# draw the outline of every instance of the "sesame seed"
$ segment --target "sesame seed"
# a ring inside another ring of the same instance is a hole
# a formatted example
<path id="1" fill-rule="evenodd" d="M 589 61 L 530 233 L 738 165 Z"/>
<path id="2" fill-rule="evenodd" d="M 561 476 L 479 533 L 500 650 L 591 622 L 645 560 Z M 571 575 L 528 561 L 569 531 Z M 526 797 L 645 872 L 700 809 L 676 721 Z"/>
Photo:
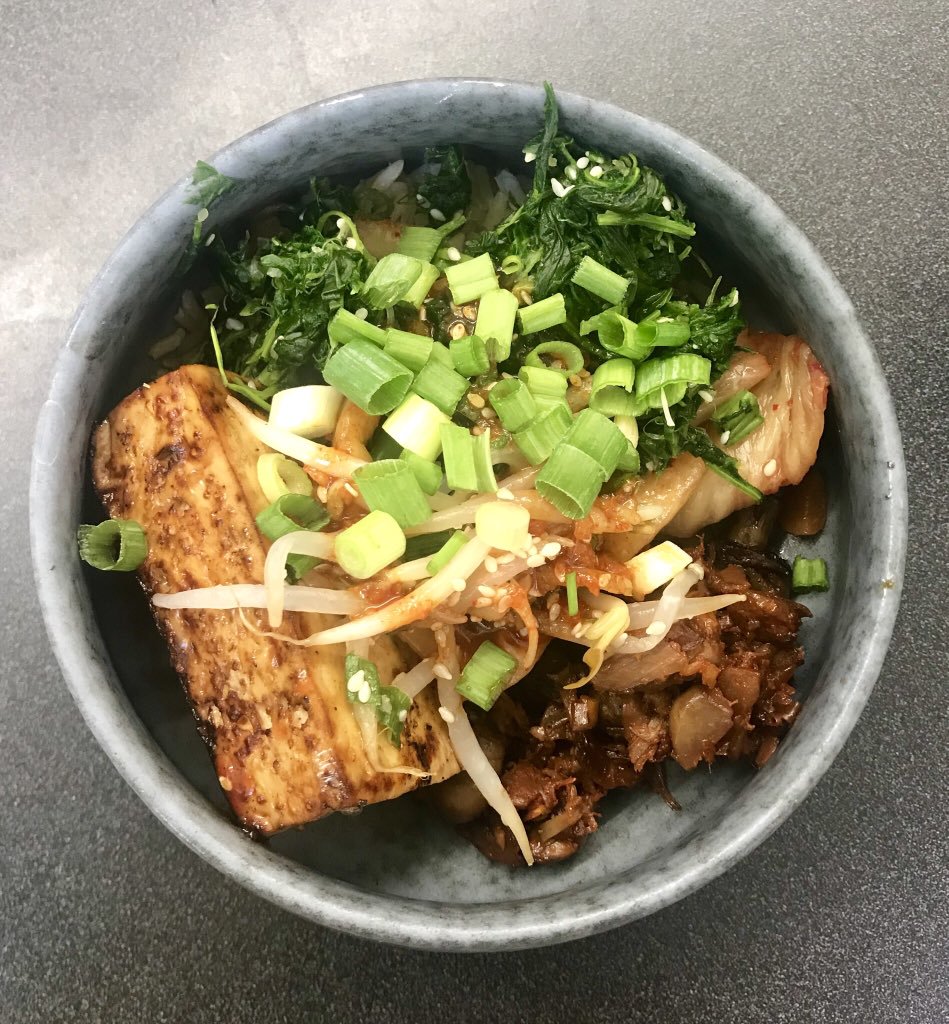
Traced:
<path id="1" fill-rule="evenodd" d="M 666 624 L 660 620 L 655 620 L 647 626 L 646 631 L 647 635 L 652 636 L 658 636 L 663 634 L 666 630 Z"/>
<path id="2" fill-rule="evenodd" d="M 452 340 L 458 340 L 466 336 L 467 332 L 465 325 L 459 322 L 454 324 L 450 329 L 449 333 Z"/>
<path id="3" fill-rule="evenodd" d="M 496 419 L 496 414 L 493 409 L 485 407 L 481 409 L 481 417 L 486 420 L 490 421 Z"/>
<path id="4" fill-rule="evenodd" d="M 529 568 L 537 568 L 543 565 L 545 560 L 542 555 L 538 554 L 528 556 L 526 563 Z"/>
<path id="5" fill-rule="evenodd" d="M 580 170 L 584 169 L 588 167 L 590 162 L 589 158 L 586 156 L 582 156 L 576 161 L 576 165 Z"/>
<path id="6" fill-rule="evenodd" d="M 205 247 L 209 247 L 213 242 L 216 236 L 216 233 L 212 232 L 207 238 L 204 243 Z"/>
<path id="7" fill-rule="evenodd" d="M 228 318 L 225 322 L 226 327 L 231 330 L 243 330 L 244 325 L 241 321 L 234 318 Z"/>
<path id="8" fill-rule="evenodd" d="M 550 607 L 549 612 L 549 618 L 552 623 L 557 621 L 561 613 L 561 606 L 556 603 Z"/>
<path id="9" fill-rule="evenodd" d="M 398 717 L 399 721 L 404 723 L 407 719 L 408 715 L 408 709 L 403 709 L 398 713 Z"/>
<path id="10" fill-rule="evenodd" d="M 355 311 L 354 315 L 358 318 L 362 320 L 366 319 L 368 315 L 368 309 L 365 307 L 360 307 Z"/>
<path id="11" fill-rule="evenodd" d="M 497 561 L 499 565 L 503 565 L 508 564 L 513 561 L 515 557 L 514 553 L 508 552 L 503 555 L 498 557 Z"/>
<path id="12" fill-rule="evenodd" d="M 730 431 L 726 429 L 721 435 L 720 439 L 722 444 L 727 444 L 730 436 Z"/>
<path id="13" fill-rule="evenodd" d="M 577 388 L 581 387 L 582 382 L 581 378 L 575 374 L 569 377 L 569 383 L 572 387 Z"/>
<path id="14" fill-rule="evenodd" d="M 351 484 L 347 482 L 344 486 L 344 489 L 353 497 L 358 497 L 358 492 L 355 487 Z"/>
<path id="15" fill-rule="evenodd" d="M 551 186 L 552 190 L 556 196 L 562 198 L 565 194 L 565 187 L 557 178 L 551 178 Z"/>
<path id="16" fill-rule="evenodd" d="M 510 489 L 506 487 L 502 487 L 497 490 L 496 495 L 499 500 L 514 500 L 514 495 Z"/>
<path id="17" fill-rule="evenodd" d="M 536 160 L 536 153 L 529 152 L 524 154 L 524 163 L 530 163 Z"/>
<path id="18" fill-rule="evenodd" d="M 568 179 L 572 181 L 576 181 L 577 177 L 577 168 L 571 165 L 565 168 L 565 175 Z"/>
<path id="19" fill-rule="evenodd" d="M 488 598 L 492 598 L 496 596 L 496 592 L 495 588 L 488 585 L 479 585 L 478 588 L 479 593 Z"/>
<path id="20" fill-rule="evenodd" d="M 767 462 L 763 468 L 763 472 L 766 477 L 770 477 L 775 474 L 777 467 L 776 460 L 772 459 Z"/>
<path id="21" fill-rule="evenodd" d="M 335 220 L 336 228 L 341 232 L 348 229 L 346 220 L 340 217 Z"/>
<path id="22" fill-rule="evenodd" d="M 453 245 L 446 250 L 446 257 L 453 262 L 457 262 L 461 260 L 461 254 L 458 248 Z"/>
<path id="23" fill-rule="evenodd" d="M 434 220 L 440 222 L 444 222 L 446 219 L 445 215 L 440 210 L 436 208 L 432 208 L 429 212 L 430 217 Z"/>
<path id="24" fill-rule="evenodd" d="M 557 557 L 561 550 L 561 545 L 556 542 L 547 542 L 541 549 L 541 553 L 544 557 L 544 558 L 549 560 Z"/>
<path id="25" fill-rule="evenodd" d="M 498 570 L 498 560 L 491 556 L 487 556 L 484 563 L 486 571 L 492 574 L 496 573 Z"/>
<path id="26" fill-rule="evenodd" d="M 550 156 L 548 159 L 548 167 L 557 167 L 557 161 L 554 156 Z"/>
<path id="27" fill-rule="evenodd" d="M 448 724 L 454 723 L 455 717 L 453 713 L 447 708 L 441 705 L 438 710 L 441 718 Z"/>
<path id="28" fill-rule="evenodd" d="M 360 688 L 358 694 L 358 700 L 362 703 L 368 703 L 371 697 L 372 691 L 369 683 L 367 679 Z"/>
<path id="29" fill-rule="evenodd" d="M 427 308 L 423 305 L 419 310 L 419 320 L 424 322 L 427 321 Z"/>
<path id="30" fill-rule="evenodd" d="M 666 212 L 670 212 L 672 209 L 672 202 L 669 196 L 664 196 L 661 202 L 662 207 Z"/>
<path id="31" fill-rule="evenodd" d="M 485 399 L 478 393 L 473 392 L 468 395 L 468 401 L 471 406 L 478 409 L 483 409 L 485 406 Z"/>
<path id="32" fill-rule="evenodd" d="M 365 681 L 365 674 L 364 670 L 359 670 L 351 676 L 347 684 L 347 690 L 356 694 L 361 688 Z"/>
<path id="33" fill-rule="evenodd" d="M 346 239 L 345 243 L 344 243 L 347 248 L 354 250 L 358 249 L 359 243 L 355 237 L 351 237 Z"/>
<path id="34" fill-rule="evenodd" d="M 232 784 L 229 779 L 223 776 L 219 776 L 218 779 L 220 785 L 223 790 L 228 791 L 232 791 Z"/>
<path id="35" fill-rule="evenodd" d="M 590 169 L 589 173 L 591 177 L 595 178 L 599 178 L 603 175 L 604 171 L 603 167 L 600 165 L 596 165 Z"/>
<path id="36" fill-rule="evenodd" d="M 440 678 L 447 680 L 451 678 L 451 673 L 445 665 L 437 661 L 433 666 L 432 670 L 434 675 Z"/>
<path id="37" fill-rule="evenodd" d="M 481 608 L 488 607 L 491 603 L 491 599 L 484 597 L 478 597 L 475 602 L 475 607 Z"/>
<path id="38" fill-rule="evenodd" d="M 698 393 L 702 399 L 706 402 L 710 402 L 714 400 L 714 393 L 708 390 L 700 390 Z"/>
<path id="39" fill-rule="evenodd" d="M 519 636 L 523 638 L 528 636 L 528 631 L 526 627 L 520 626 L 517 631 Z"/>
<path id="40" fill-rule="evenodd" d="M 467 585 L 467 581 L 464 579 L 459 577 L 452 580 L 452 587 L 456 592 L 460 593 L 466 589 Z"/>

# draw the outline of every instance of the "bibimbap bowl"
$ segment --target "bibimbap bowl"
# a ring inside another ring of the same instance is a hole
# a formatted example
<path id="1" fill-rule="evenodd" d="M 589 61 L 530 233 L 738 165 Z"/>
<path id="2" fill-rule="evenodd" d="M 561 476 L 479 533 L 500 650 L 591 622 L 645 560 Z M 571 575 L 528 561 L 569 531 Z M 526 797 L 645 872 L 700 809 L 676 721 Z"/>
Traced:
<path id="1" fill-rule="evenodd" d="M 720 762 L 713 772 L 672 773 L 669 782 L 683 809 L 675 814 L 643 787 L 609 796 L 601 807 L 610 821 L 567 863 L 515 870 L 485 860 L 418 800 L 393 801 L 254 843 L 232 820 L 142 592 L 131 574 L 103 582 L 81 568 L 75 541 L 77 524 L 101 517 L 89 487 L 88 442 L 93 427 L 121 397 L 158 372 L 146 350 L 181 298 L 180 261 L 192 235 L 196 207 L 189 202 L 190 174 L 171 189 L 133 227 L 89 289 L 69 334 L 37 432 L 32 481 L 32 538 L 37 583 L 49 634 L 69 686 L 91 730 L 124 777 L 168 828 L 210 863 L 257 894 L 318 923 L 364 937 L 436 950 L 513 949 L 571 940 L 634 920 L 682 898 L 736 863 L 784 821 L 826 771 L 852 728 L 878 676 L 898 606 L 906 531 L 905 479 L 899 433 L 879 365 L 844 292 L 805 238 L 756 187 L 700 147 L 665 127 L 603 103 L 559 92 L 563 131 L 607 151 L 632 152 L 660 172 L 687 204 L 706 254 L 740 289 L 750 325 L 800 334 L 810 342 L 831 377 L 832 404 L 819 461 L 828 482 L 830 513 L 818 552 L 830 561 L 831 590 L 804 599 L 815 613 L 802 632 L 807 660 L 795 679 L 804 704 L 798 721 L 763 770 Z M 210 162 L 239 185 L 211 203 L 206 235 L 303 188 L 312 176 L 364 175 L 399 157 L 418 160 L 426 146 L 458 141 L 500 166 L 518 167 L 522 146 L 542 121 L 543 89 L 518 83 L 448 79 L 399 83 L 341 96 L 291 113 L 223 148 Z M 790 540 L 782 554 L 817 553 L 813 540 Z"/>

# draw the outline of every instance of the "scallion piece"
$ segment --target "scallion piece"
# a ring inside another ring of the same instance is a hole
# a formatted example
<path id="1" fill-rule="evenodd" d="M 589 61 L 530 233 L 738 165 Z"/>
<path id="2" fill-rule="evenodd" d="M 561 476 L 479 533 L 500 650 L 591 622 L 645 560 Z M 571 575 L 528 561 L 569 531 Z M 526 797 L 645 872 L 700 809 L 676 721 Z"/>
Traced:
<path id="1" fill-rule="evenodd" d="M 590 409 L 584 409 L 576 415 L 562 442 L 583 451 L 597 462 L 601 468 L 603 483 L 616 471 L 620 459 L 626 452 L 628 440 L 615 424 L 605 416 Z"/>
<path id="2" fill-rule="evenodd" d="M 131 571 L 137 569 L 146 558 L 148 551 L 148 542 L 142 526 L 135 520 L 110 519 L 96 525 L 81 525 L 78 530 L 78 544 L 80 558 L 94 568 L 106 571 Z"/>
<path id="3" fill-rule="evenodd" d="M 259 530 L 268 540 L 273 541 L 289 533 L 304 530 L 317 532 L 323 529 L 330 521 L 324 506 L 307 494 L 285 493 L 257 515 L 256 522 Z M 287 576 L 291 581 L 300 579 L 320 561 L 308 555 L 290 554 L 286 558 Z"/>
<path id="4" fill-rule="evenodd" d="M 468 389 L 469 383 L 467 379 L 450 367 L 444 365 L 439 357 L 430 358 L 418 373 L 412 385 L 412 391 L 433 404 L 449 417 L 453 414 L 459 402 Z"/>
<path id="5" fill-rule="evenodd" d="M 695 231 L 693 224 L 676 221 L 670 218 L 647 214 L 625 214 L 609 211 L 597 216 L 597 222 L 599 226 L 638 226 L 684 238 L 694 237 Z"/>
<path id="6" fill-rule="evenodd" d="M 335 543 L 335 555 L 338 563 L 348 575 L 356 579 L 367 579 L 404 555 L 406 543 L 404 533 L 393 516 L 381 510 L 375 510 L 338 534 Z"/>
<path id="7" fill-rule="evenodd" d="M 273 503 L 285 494 L 290 493 L 310 496 L 312 492 L 311 480 L 299 465 L 278 452 L 269 452 L 259 456 L 256 466 L 258 482 L 267 501 Z"/>
<path id="8" fill-rule="evenodd" d="M 829 589 L 829 579 L 825 560 L 821 558 L 810 559 L 799 555 L 794 560 L 792 571 L 792 588 L 795 593 L 810 591 L 825 591 Z"/>
<path id="9" fill-rule="evenodd" d="M 564 297 L 562 293 L 556 293 L 528 306 L 521 307 L 518 312 L 521 333 L 526 334 L 535 333 L 566 322 L 566 313 Z"/>
<path id="10" fill-rule="evenodd" d="M 440 550 L 450 537 L 453 531 L 445 530 L 434 533 L 422 534 L 406 538 L 406 546 L 402 561 L 411 561 L 434 554 Z"/>
<path id="11" fill-rule="evenodd" d="M 422 269 L 417 279 L 405 293 L 400 301 L 409 304 L 417 309 L 422 306 L 432 286 L 440 275 L 439 268 L 428 262 L 422 264 Z"/>
<path id="12" fill-rule="evenodd" d="M 487 430 L 476 436 L 465 428 L 451 423 L 441 425 L 441 439 L 446 480 L 449 488 L 476 491 L 483 493 L 496 491 L 497 485 L 491 460 L 490 436 Z"/>
<path id="13" fill-rule="evenodd" d="M 413 471 L 403 459 L 393 459 L 365 464 L 354 471 L 354 481 L 370 511 L 383 511 L 392 516 L 403 530 L 427 521 L 432 516 L 432 510 Z"/>
<path id="14" fill-rule="evenodd" d="M 537 419 L 539 410 L 536 402 L 527 385 L 520 378 L 505 378 L 498 382 L 488 393 L 488 401 L 497 413 L 504 428 L 511 432 L 523 430 Z"/>
<path id="15" fill-rule="evenodd" d="M 405 226 L 402 230 L 397 249 L 398 252 L 424 262 L 429 262 L 434 256 L 441 242 L 441 233 L 436 228 L 417 226 Z"/>
<path id="16" fill-rule="evenodd" d="M 617 470 L 625 474 L 638 474 L 641 467 L 641 461 L 639 453 L 636 447 L 627 440 L 627 445 L 617 464 Z"/>
<path id="17" fill-rule="evenodd" d="M 434 495 L 440 487 L 443 476 L 442 468 L 435 462 L 424 459 L 406 448 L 401 454 L 400 458 L 409 466 L 423 492 L 428 495 Z"/>
<path id="18" fill-rule="evenodd" d="M 551 341 L 541 343 L 529 352 L 525 359 L 525 365 L 553 370 L 568 377 L 576 374 L 584 368 L 584 357 L 582 352 L 577 346 L 565 341 Z"/>
<path id="19" fill-rule="evenodd" d="M 535 485 L 538 493 L 568 518 L 576 520 L 583 519 L 589 512 L 605 481 L 602 465 L 597 459 L 572 445 L 561 443 L 557 447 L 539 473 Z"/>
<path id="20" fill-rule="evenodd" d="M 369 341 L 381 348 L 385 345 L 386 335 L 385 330 L 359 317 L 345 309 L 340 308 L 329 322 L 327 330 L 332 346 L 337 347 L 358 339 Z"/>
<path id="21" fill-rule="evenodd" d="M 636 398 L 651 408 L 659 408 L 665 399 L 666 404 L 672 405 L 681 400 L 689 386 L 710 384 L 711 362 L 704 357 L 692 354 L 678 354 L 662 358 L 651 359 L 638 366 L 635 386 Z"/>
<path id="22" fill-rule="evenodd" d="M 476 258 L 448 266 L 445 271 L 453 301 L 458 305 L 478 300 L 487 293 L 498 289 L 499 285 L 490 255 L 485 252 Z"/>
<path id="23" fill-rule="evenodd" d="M 678 347 L 690 338 L 691 334 L 690 326 L 687 321 L 647 319 L 640 322 L 637 326 L 637 336 L 642 342 L 654 347 Z"/>
<path id="24" fill-rule="evenodd" d="M 409 394 L 399 407 L 383 422 L 381 429 L 403 447 L 430 461 L 434 461 L 441 451 L 440 427 L 450 421 L 448 416 L 435 405 L 416 394 Z"/>
<path id="25" fill-rule="evenodd" d="M 599 330 L 601 324 L 612 314 L 622 314 L 624 306 L 616 305 L 600 312 L 588 319 L 581 321 L 579 329 L 580 336 L 586 336 L 594 332 Z"/>
<path id="26" fill-rule="evenodd" d="M 486 341 L 493 340 L 495 344 L 495 357 L 497 362 L 503 362 L 510 356 L 513 332 L 518 305 L 517 299 L 510 291 L 500 290 L 491 291 L 482 296 L 479 304 L 475 330 L 475 334 Z"/>
<path id="27" fill-rule="evenodd" d="M 385 731 L 390 742 L 399 747 L 404 721 L 412 702 L 408 695 L 398 687 L 381 684 L 375 663 L 349 652 L 344 661 L 347 699 L 352 703 L 361 703 L 371 707 L 378 721 Z"/>
<path id="28" fill-rule="evenodd" d="M 513 434 L 514 441 L 531 464 L 536 466 L 547 459 L 570 427 L 572 419 L 569 409 L 563 405 L 557 405 L 542 414 L 529 426 Z"/>
<path id="29" fill-rule="evenodd" d="M 449 347 L 455 370 L 466 377 L 476 377 L 487 373 L 491 367 L 485 343 L 477 334 L 451 340 Z"/>
<path id="30" fill-rule="evenodd" d="M 412 374 L 403 365 L 370 342 L 363 339 L 357 339 L 337 349 L 326 362 L 323 372 L 325 380 L 370 415 L 378 415 L 394 409 L 405 397 L 412 383 Z"/>
<path id="31" fill-rule="evenodd" d="M 447 346 L 436 342 L 433 344 L 430 358 L 435 359 L 444 366 L 450 369 L 454 369 L 454 362 L 451 355 L 450 350 Z"/>
<path id="32" fill-rule="evenodd" d="M 370 273 L 362 287 L 361 293 L 367 305 L 375 309 L 382 309 L 395 305 L 406 293 L 419 277 L 422 271 L 422 261 L 400 253 L 390 253 L 380 259 Z"/>
<path id="33" fill-rule="evenodd" d="M 480 505 L 476 510 L 475 523 L 476 536 L 490 548 L 507 552 L 522 550 L 529 542 L 530 534 L 530 514 L 528 509 L 510 500 L 498 500 Z"/>
<path id="34" fill-rule="evenodd" d="M 478 648 L 465 666 L 456 684 L 456 690 L 463 697 L 486 711 L 490 710 L 512 675 L 517 665 L 516 659 L 490 641 L 485 641 Z"/>
<path id="35" fill-rule="evenodd" d="M 721 432 L 722 442 L 731 445 L 738 444 L 758 428 L 764 422 L 757 396 L 746 390 L 738 393 L 720 405 L 713 414 L 712 419 Z"/>
<path id="36" fill-rule="evenodd" d="M 524 382 L 535 397 L 543 396 L 562 397 L 566 394 L 567 386 L 567 380 L 564 374 L 550 368 L 523 365 L 518 372 L 519 378 Z"/>
<path id="37" fill-rule="evenodd" d="M 343 403 L 343 397 L 336 388 L 312 384 L 279 390 L 272 397 L 267 423 L 272 427 L 310 439 L 325 437 L 333 432 Z"/>
<path id="38" fill-rule="evenodd" d="M 647 357 L 652 351 L 653 345 L 650 332 L 641 332 L 639 326 L 620 314 L 612 311 L 606 311 L 597 317 L 597 331 L 601 345 L 611 353 L 639 362 Z"/>
<path id="39" fill-rule="evenodd" d="M 377 461 L 399 458 L 403 452 L 403 446 L 380 428 L 375 431 L 367 446 L 372 460 Z"/>
<path id="40" fill-rule="evenodd" d="M 429 337 L 391 328 L 386 331 L 385 353 L 389 355 L 414 373 L 418 373 L 429 359 L 433 346 L 433 340 Z"/>
<path id="41" fill-rule="evenodd" d="M 572 278 L 573 283 L 612 304 L 620 303 L 624 298 L 631 282 L 627 279 L 609 269 L 589 256 L 584 256 Z"/>
<path id="42" fill-rule="evenodd" d="M 565 584 L 567 603 L 567 611 L 569 616 L 576 616 L 579 611 L 577 576 L 576 571 L 569 571 L 565 577 Z"/>
<path id="43" fill-rule="evenodd" d="M 636 374 L 635 367 L 631 360 L 620 358 L 603 362 L 593 374 L 589 403 L 591 409 L 606 416 L 635 416 L 637 404 L 632 393 Z"/>
<path id="44" fill-rule="evenodd" d="M 455 531 L 451 535 L 432 557 L 426 567 L 428 572 L 434 576 L 449 563 L 454 556 L 468 542 L 468 538 L 462 531 Z"/>

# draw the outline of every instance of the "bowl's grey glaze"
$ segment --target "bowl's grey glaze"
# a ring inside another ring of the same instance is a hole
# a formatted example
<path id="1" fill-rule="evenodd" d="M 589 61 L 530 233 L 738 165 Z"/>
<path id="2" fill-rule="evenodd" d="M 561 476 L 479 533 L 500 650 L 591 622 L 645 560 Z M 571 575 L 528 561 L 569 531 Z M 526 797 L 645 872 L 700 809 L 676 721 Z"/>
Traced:
<path id="1" fill-rule="evenodd" d="M 829 428 L 824 460 L 832 485 L 833 515 L 823 537 L 805 546 L 831 558 L 833 590 L 811 603 L 816 613 L 806 638 L 809 660 L 800 677 L 806 708 L 777 755 L 759 774 L 730 765 L 672 780 L 684 810 L 677 815 L 646 794 L 630 794 L 608 803 L 605 825 L 571 864 L 517 872 L 487 863 L 429 815 L 421 801 L 404 800 L 350 817 L 338 816 L 264 845 L 249 841 L 227 816 L 207 759 L 134 581 L 83 573 L 73 541 L 84 497 L 88 440 L 94 421 L 143 378 L 141 353 L 168 307 L 171 280 L 195 219 L 184 178 L 151 208 L 127 235 L 89 289 L 69 334 L 38 428 L 31 486 L 33 548 L 38 589 L 51 641 L 80 710 L 108 756 L 153 812 L 193 850 L 249 889 L 311 920 L 366 937 L 435 950 L 507 949 L 566 941 L 630 921 L 681 898 L 731 866 L 775 829 L 812 788 L 842 747 L 877 677 L 897 610 L 906 530 L 905 478 L 899 434 L 880 367 L 843 290 L 804 237 L 755 186 L 695 144 L 665 127 L 608 105 L 561 93 L 564 130 L 607 151 L 634 151 L 664 174 L 686 201 L 709 251 L 743 289 L 754 322 L 804 334 L 831 374 L 836 425 Z M 332 99 L 289 114 L 226 147 L 211 162 L 241 183 L 212 207 L 208 231 L 232 221 L 318 175 L 368 169 L 429 144 L 454 141 L 477 145 L 516 162 L 521 144 L 539 129 L 543 93 L 532 85 L 474 80 L 434 80 L 389 85 Z"/>

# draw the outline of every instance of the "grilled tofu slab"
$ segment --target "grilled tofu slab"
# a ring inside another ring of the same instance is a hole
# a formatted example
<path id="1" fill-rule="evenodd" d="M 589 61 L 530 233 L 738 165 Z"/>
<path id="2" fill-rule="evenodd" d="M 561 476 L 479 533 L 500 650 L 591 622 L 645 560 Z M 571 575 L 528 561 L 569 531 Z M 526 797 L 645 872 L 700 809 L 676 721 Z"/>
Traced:
<path id="1" fill-rule="evenodd" d="M 433 694 L 427 691 L 418 697 L 405 724 L 400 750 L 384 739 L 369 753 L 346 695 L 342 647 L 304 648 L 258 634 L 268 628 L 264 612 L 172 610 L 153 609 L 212 753 L 217 775 L 235 813 L 247 827 L 268 834 L 316 819 L 331 811 L 358 807 L 399 796 L 427 780 L 391 769 L 402 765 L 425 771 L 435 783 L 457 773 L 458 766 Z M 221 584 L 261 582 L 268 543 L 256 528 L 255 517 L 267 504 L 257 480 L 256 459 L 265 451 L 224 404 L 227 393 L 215 369 L 188 365 L 136 390 L 116 407 L 94 434 L 93 483 L 110 516 L 137 519 L 148 536 L 149 553 L 138 573 L 148 595 Z M 340 621 L 337 617 L 295 613 L 286 615 L 280 632 L 297 639 Z M 405 667 L 393 640 L 383 637 L 372 649 L 383 683 Z"/>

